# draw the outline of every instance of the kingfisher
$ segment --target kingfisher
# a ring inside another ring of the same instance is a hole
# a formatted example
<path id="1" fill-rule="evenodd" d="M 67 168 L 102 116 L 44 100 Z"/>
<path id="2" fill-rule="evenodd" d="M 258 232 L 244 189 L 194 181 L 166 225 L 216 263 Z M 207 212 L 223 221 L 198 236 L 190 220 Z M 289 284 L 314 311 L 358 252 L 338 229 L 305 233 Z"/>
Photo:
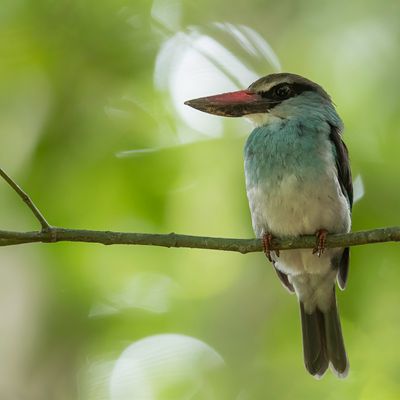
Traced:
<path id="1" fill-rule="evenodd" d="M 328 93 L 319 85 L 308 79 L 293 73 L 276 73 L 262 77 L 243 90 L 190 100 L 184 103 L 203 112 L 226 117 L 247 117 L 255 126 L 246 142 L 244 150 L 244 163 L 246 188 L 255 235 L 262 240 L 265 255 L 272 264 L 281 282 L 288 291 L 296 294 L 299 301 L 302 331 L 304 363 L 309 373 L 317 378 L 321 378 L 329 367 L 338 378 L 346 377 L 349 369 L 336 298 L 336 280 L 341 291 L 345 289 L 349 270 L 349 248 L 324 248 L 327 233 L 345 233 L 350 231 L 353 196 L 352 180 L 347 147 L 342 140 L 343 124 Z M 308 235 L 316 234 L 316 244 L 314 249 L 294 249 L 278 251 L 271 249 L 273 237 Z"/>

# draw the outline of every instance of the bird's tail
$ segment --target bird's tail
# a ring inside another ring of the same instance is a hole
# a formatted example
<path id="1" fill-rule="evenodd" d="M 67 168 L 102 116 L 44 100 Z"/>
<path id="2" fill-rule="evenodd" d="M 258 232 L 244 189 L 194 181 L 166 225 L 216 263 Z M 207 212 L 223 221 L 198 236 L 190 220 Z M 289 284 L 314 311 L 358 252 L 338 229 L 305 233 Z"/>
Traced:
<path id="1" fill-rule="evenodd" d="M 340 378 L 346 377 L 349 369 L 349 365 L 344 345 L 337 305 L 336 301 L 335 288 L 333 288 L 330 308 L 323 312 L 317 308 L 310 313 L 306 311 L 302 302 L 300 300 L 301 322 L 302 326 L 303 344 L 304 360 L 306 368 L 310 374 L 318 378 L 322 376 L 330 364 L 333 372 Z"/>

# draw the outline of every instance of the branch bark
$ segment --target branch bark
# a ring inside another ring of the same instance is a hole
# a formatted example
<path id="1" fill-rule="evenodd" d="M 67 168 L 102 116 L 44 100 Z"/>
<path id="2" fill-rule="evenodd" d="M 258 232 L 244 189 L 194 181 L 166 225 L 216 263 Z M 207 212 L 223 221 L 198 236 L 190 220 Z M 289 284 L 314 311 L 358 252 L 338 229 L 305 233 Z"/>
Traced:
<path id="1" fill-rule="evenodd" d="M 133 233 L 123 232 L 84 230 L 52 227 L 48 230 L 29 232 L 0 231 L 0 246 L 6 246 L 37 242 L 51 243 L 58 242 L 75 242 L 98 243 L 106 245 L 145 245 L 167 247 L 204 249 L 239 252 L 243 254 L 262 251 L 262 244 L 260 239 L 244 239 L 209 237 L 204 237 L 178 234 L 174 233 L 166 234 Z M 365 231 L 361 231 L 343 234 L 332 234 L 327 236 L 326 248 L 354 246 L 374 243 L 391 242 L 400 242 L 400 227 L 389 227 Z M 273 238 L 271 249 L 276 250 L 298 249 L 305 248 L 315 248 L 315 235 L 308 236 Z"/>
<path id="2" fill-rule="evenodd" d="M 217 250 L 239 252 L 243 254 L 262 251 L 263 247 L 260 239 L 245 239 L 204 237 L 178 234 L 174 233 L 166 234 L 153 234 L 87 230 L 61 228 L 50 225 L 33 201 L 5 171 L 0 168 L 0 175 L 7 182 L 30 209 L 41 226 L 41 231 L 21 232 L 0 230 L 0 246 L 7 246 L 38 242 L 48 243 L 63 242 L 75 242 L 98 243 L 106 245 L 146 245 L 166 247 L 189 248 Z M 331 234 L 327 236 L 325 247 L 329 248 L 353 246 L 385 242 L 400 242 L 400 227 L 389 227 L 366 231 L 362 231 L 343 234 Z M 315 235 L 308 236 L 272 238 L 271 250 L 281 250 L 315 248 Z"/>

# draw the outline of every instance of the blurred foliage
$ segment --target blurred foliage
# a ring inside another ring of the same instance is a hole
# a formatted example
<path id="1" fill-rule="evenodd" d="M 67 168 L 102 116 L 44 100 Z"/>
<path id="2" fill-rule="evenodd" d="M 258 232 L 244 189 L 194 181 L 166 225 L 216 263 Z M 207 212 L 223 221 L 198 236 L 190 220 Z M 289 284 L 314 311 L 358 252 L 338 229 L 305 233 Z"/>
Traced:
<path id="1" fill-rule="evenodd" d="M 179 31 L 187 32 L 194 27 L 213 36 L 242 60 L 248 54 L 229 36 L 209 25 L 216 21 L 249 26 L 261 35 L 277 53 L 284 70 L 302 74 L 322 84 L 334 99 L 346 126 L 345 139 L 350 151 L 354 175 L 362 175 L 366 194 L 354 208 L 354 230 L 400 224 L 400 189 L 398 183 L 400 137 L 399 88 L 400 2 L 393 0 L 344 1 L 328 2 L 294 0 L 231 2 L 226 0 L 194 2 L 187 0 L 102 0 L 98 1 L 3 0 L 0 9 L 0 164 L 25 188 L 52 224 L 67 227 L 248 237 L 253 235 L 244 187 L 242 149 L 249 126 L 239 121 L 225 121 L 223 134 L 208 140 L 178 145 L 182 136 L 203 137 L 180 119 L 167 89 L 155 86 L 155 61 L 164 42 Z M 391 243 L 353 248 L 349 289 L 339 297 L 344 333 L 352 369 L 346 381 L 338 381 L 330 372 L 319 383 L 307 374 L 302 364 L 300 323 L 296 301 L 283 290 L 262 254 L 240 255 L 195 250 L 105 246 L 65 243 L 11 247 L 0 249 L 0 397 L 28 399 L 127 399 L 113 390 L 114 363 L 132 343 L 150 336 L 174 332 L 205 342 L 192 355 L 207 360 L 198 367 L 186 349 L 179 368 L 194 371 L 189 380 L 172 379 L 176 386 L 157 388 L 158 378 L 140 381 L 149 391 L 144 399 L 397 399 L 400 395 L 399 301 L 400 249 Z M 33 230 L 38 224 L 14 193 L 4 183 L 0 185 L 1 229 Z M 248 64 L 260 74 L 274 72 L 270 63 L 249 59 Z M 130 157 L 116 157 L 122 150 L 153 149 Z M 169 355 L 150 354 L 155 364 L 162 355 L 167 375 Z M 182 350 L 170 348 L 175 361 Z M 213 350 L 225 361 L 219 364 Z M 203 85 L 198 75 L 194 84 Z"/>

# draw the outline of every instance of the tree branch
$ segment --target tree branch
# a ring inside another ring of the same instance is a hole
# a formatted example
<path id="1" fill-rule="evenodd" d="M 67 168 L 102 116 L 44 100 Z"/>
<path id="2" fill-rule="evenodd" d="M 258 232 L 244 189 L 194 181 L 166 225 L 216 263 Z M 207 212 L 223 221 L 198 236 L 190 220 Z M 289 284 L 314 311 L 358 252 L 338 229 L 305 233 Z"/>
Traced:
<path id="1" fill-rule="evenodd" d="M 0 231 L 0 246 L 6 246 L 37 242 L 75 242 L 98 243 L 106 245 L 145 245 L 166 247 L 189 248 L 229 251 L 246 253 L 262 251 L 262 244 L 260 239 L 245 239 L 205 237 L 176 234 L 152 234 L 71 229 L 52 227 L 50 231 L 23 232 L 5 231 Z M 400 227 L 392 227 L 341 234 L 332 234 L 327 236 L 326 248 L 354 246 L 375 243 L 400 241 Z M 271 249 L 276 250 L 311 248 L 315 247 L 315 235 L 310 236 L 273 238 Z"/>
<path id="2" fill-rule="evenodd" d="M 155 234 L 69 229 L 51 226 L 27 194 L 0 168 L 0 174 L 16 192 L 30 209 L 41 225 L 41 231 L 25 232 L 5 231 L 0 229 L 0 246 L 7 246 L 38 242 L 48 243 L 53 242 L 77 242 L 98 243 L 106 245 L 122 244 L 127 245 L 146 245 L 168 247 L 191 248 L 215 250 L 230 251 L 243 253 L 258 252 L 263 250 L 261 239 L 244 239 L 203 237 L 177 234 L 173 233 L 167 234 Z M 400 242 L 400 227 L 385 228 L 341 234 L 331 234 L 327 236 L 326 248 L 344 247 L 384 242 Z M 273 250 L 301 249 L 314 248 L 315 244 L 315 235 L 310 236 L 273 238 L 271 248 Z"/>

